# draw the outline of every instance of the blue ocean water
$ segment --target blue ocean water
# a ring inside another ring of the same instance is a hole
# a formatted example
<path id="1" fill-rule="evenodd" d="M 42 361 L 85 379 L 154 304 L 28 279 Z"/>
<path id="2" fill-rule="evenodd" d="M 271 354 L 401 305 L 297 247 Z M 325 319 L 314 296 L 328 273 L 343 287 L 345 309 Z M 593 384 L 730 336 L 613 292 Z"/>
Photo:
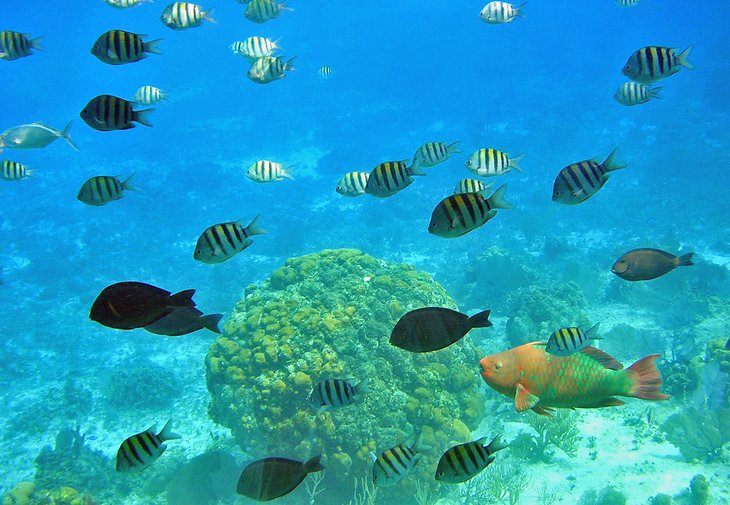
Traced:
<path id="1" fill-rule="evenodd" d="M 173 416 L 198 422 L 187 431 L 226 440 L 230 431 L 208 419 L 204 358 L 213 334 L 166 339 L 137 330 L 121 333 L 88 320 L 89 307 L 104 286 L 127 279 L 147 282 L 175 292 L 195 287 L 198 306 L 205 312 L 230 314 L 248 285 L 261 282 L 287 258 L 333 248 L 357 248 L 377 258 L 412 264 L 444 285 L 463 312 L 493 307 L 496 328 L 477 332 L 475 343 L 489 354 L 509 348 L 504 336 L 524 289 L 535 286 L 551 291 L 571 280 L 584 293 L 589 314 L 609 329 L 621 324 L 639 329 L 635 341 L 607 342 L 605 347 L 627 364 L 651 352 L 673 357 L 677 347 L 690 349 L 676 363 L 681 369 L 698 356 L 706 363 L 695 393 L 659 407 L 663 419 L 720 391 L 711 411 L 727 409 L 727 378 L 706 351 L 710 339 L 730 337 L 727 265 L 730 260 L 725 189 L 730 139 L 727 55 L 729 6 L 722 3 L 701 7 L 678 1 L 643 0 L 629 9 L 608 0 L 529 2 L 522 20 L 491 26 L 479 20 L 479 2 L 289 2 L 294 10 L 260 26 L 245 19 L 243 6 L 232 0 L 206 1 L 217 22 L 180 32 L 167 29 L 158 19 L 165 4 L 158 2 L 120 11 L 99 1 L 77 2 L 10 2 L 2 8 L 0 28 L 43 37 L 43 50 L 15 61 L 0 61 L 3 89 L 0 111 L 0 131 L 39 120 L 61 130 L 70 119 L 78 153 L 59 141 L 41 150 L 4 150 L 0 159 L 20 162 L 35 170 L 31 180 L 1 183 L 0 310 L 3 462 L 0 466 L 0 493 L 35 478 L 35 456 L 65 427 L 81 427 L 87 445 L 113 459 L 123 433 L 132 434 Z M 480 147 L 496 147 L 514 155 L 524 153 L 523 171 L 500 176 L 514 209 L 501 211 L 485 226 L 455 240 L 428 234 L 431 211 L 461 178 L 472 176 L 462 164 Z M 340 176 L 351 170 L 369 171 L 382 161 L 408 159 L 424 142 L 459 140 L 461 151 L 392 198 L 344 198 L 334 191 Z M 613 98 L 626 60 L 637 48 L 656 44 L 681 49 L 693 44 L 692 65 L 661 82 L 661 98 L 635 107 L 621 106 Z M 702 464 L 687 462 L 665 441 L 666 450 L 642 475 L 656 486 L 625 485 L 630 504 L 643 503 L 659 492 L 677 496 L 701 470 L 713 481 L 713 503 L 727 503 L 727 454 Z M 153 106 L 152 127 L 102 133 L 88 127 L 77 114 L 93 96 L 106 93 L 129 98 L 146 83 L 167 90 L 171 101 Z M 594 198 L 576 207 L 550 201 L 553 180 L 561 168 L 575 161 L 606 156 L 616 147 L 627 168 L 616 173 Z M 159 384 L 143 385 L 150 399 L 146 411 L 110 404 L 108 390 L 115 373 L 142 362 L 176 372 L 178 403 L 154 409 Z M 609 271 L 622 253 L 637 247 L 657 247 L 674 253 L 695 251 L 697 267 L 672 272 L 668 278 L 625 289 Z M 269 234 L 255 237 L 253 246 L 224 264 L 207 265 L 192 260 L 194 243 L 206 226 L 225 221 L 250 221 L 258 214 Z M 279 39 L 285 58 L 296 56 L 296 70 L 279 81 L 260 86 L 247 79 L 248 64 L 228 46 L 253 34 Z M 161 39 L 162 54 L 119 67 L 102 63 L 88 52 L 99 34 L 119 28 Z M 521 503 L 540 503 L 540 481 L 562 490 L 559 503 L 577 503 L 584 490 L 621 484 L 622 468 L 609 475 L 588 472 L 577 488 L 561 488 L 566 472 L 558 466 L 534 473 Z M 74 198 L 83 182 L 94 175 L 134 175 L 137 190 L 104 207 L 88 207 Z M 244 176 L 249 164 L 267 158 L 292 167 L 293 181 L 257 185 Z M 597 448 L 631 460 L 637 450 L 621 445 L 625 433 L 610 432 L 599 438 Z M 496 247 L 509 261 L 489 279 L 480 278 L 480 255 Z M 165 496 L 140 493 L 136 483 L 109 503 L 159 503 Z M 176 448 L 178 461 L 191 460 L 201 444 Z M 485 399 L 504 406 L 509 400 L 484 387 Z M 325 64 L 336 71 L 325 81 L 317 72 Z M 518 277 L 520 265 L 527 265 L 537 277 Z"/>

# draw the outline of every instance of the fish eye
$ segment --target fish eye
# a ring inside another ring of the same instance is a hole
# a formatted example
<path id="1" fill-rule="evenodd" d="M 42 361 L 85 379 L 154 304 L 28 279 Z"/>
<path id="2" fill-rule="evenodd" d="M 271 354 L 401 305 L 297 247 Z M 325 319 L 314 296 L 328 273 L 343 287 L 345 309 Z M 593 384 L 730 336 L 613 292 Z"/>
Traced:
<path id="1" fill-rule="evenodd" d="M 502 362 L 497 362 L 495 366 L 496 369 L 498 369 L 502 368 L 503 364 Z"/>

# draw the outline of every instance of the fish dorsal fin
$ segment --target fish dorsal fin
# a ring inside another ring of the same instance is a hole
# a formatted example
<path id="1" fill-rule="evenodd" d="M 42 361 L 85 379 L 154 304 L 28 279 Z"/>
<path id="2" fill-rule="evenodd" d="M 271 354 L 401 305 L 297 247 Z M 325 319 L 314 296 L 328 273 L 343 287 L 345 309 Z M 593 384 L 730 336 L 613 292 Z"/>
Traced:
<path id="1" fill-rule="evenodd" d="M 539 401 L 539 397 L 530 393 L 522 384 L 518 384 L 516 389 L 515 402 L 517 412 L 521 412 L 533 408 L 537 405 Z"/>
<path id="2" fill-rule="evenodd" d="M 608 354 L 592 346 L 589 346 L 584 349 L 579 351 L 597 361 L 607 369 L 615 370 L 619 370 L 623 369 L 623 365 L 617 360 Z"/>

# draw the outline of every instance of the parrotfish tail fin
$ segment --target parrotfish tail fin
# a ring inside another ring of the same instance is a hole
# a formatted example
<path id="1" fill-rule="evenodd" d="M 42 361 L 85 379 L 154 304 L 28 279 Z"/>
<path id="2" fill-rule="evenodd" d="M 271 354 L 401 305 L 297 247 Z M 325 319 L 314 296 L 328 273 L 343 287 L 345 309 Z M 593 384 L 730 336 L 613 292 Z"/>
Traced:
<path id="1" fill-rule="evenodd" d="M 692 260 L 693 254 L 695 253 L 692 252 L 688 253 L 678 257 L 678 265 L 676 266 L 691 266 L 695 264 Z"/>
<path id="2" fill-rule="evenodd" d="M 618 162 L 616 158 L 618 154 L 618 148 L 615 148 L 609 155 L 603 163 L 602 165 L 605 172 L 613 171 L 625 168 L 628 164 Z"/>
<path id="3" fill-rule="evenodd" d="M 245 229 L 247 236 L 250 236 L 263 234 L 267 234 L 268 230 L 260 227 L 259 225 L 260 215 L 257 215 Z"/>
<path id="4" fill-rule="evenodd" d="M 30 42 L 31 47 L 36 50 L 44 51 L 43 47 L 41 45 L 41 39 L 44 37 L 39 37 L 32 39 Z"/>
<path id="5" fill-rule="evenodd" d="M 509 446 L 509 444 L 502 442 L 501 437 L 501 433 L 500 435 L 495 436 L 493 440 L 486 446 L 484 447 L 490 455 Z"/>
<path id="6" fill-rule="evenodd" d="M 662 85 L 654 88 L 650 88 L 648 91 L 651 98 L 662 98 L 659 94 L 659 92 L 663 89 Z"/>
<path id="7" fill-rule="evenodd" d="M 539 401 L 539 397 L 535 395 L 530 393 L 522 384 L 518 384 L 516 391 L 515 398 L 515 404 L 517 412 L 521 412 L 526 410 L 535 408 Z"/>
<path id="8" fill-rule="evenodd" d="M 70 131 L 73 121 L 69 121 L 63 130 L 61 131 L 60 136 L 62 138 L 67 142 L 70 147 L 77 151 L 79 150 L 75 143 L 73 141 L 70 136 Z"/>
<path id="9" fill-rule="evenodd" d="M 654 362 L 658 358 L 662 356 L 659 354 L 653 354 L 641 359 L 632 365 L 626 370 L 630 375 L 632 383 L 628 396 L 650 400 L 665 400 L 671 397 L 659 391 L 662 383 L 661 376 Z"/>
<path id="10" fill-rule="evenodd" d="M 163 428 L 157 436 L 164 441 L 169 440 L 177 439 L 181 439 L 182 436 L 172 431 L 172 421 L 170 418 L 167 422 Z"/>
<path id="11" fill-rule="evenodd" d="M 533 407 L 532 411 L 540 415 L 548 417 L 552 417 L 555 410 L 551 408 L 547 407 L 542 407 L 538 405 L 538 406 Z"/>
<path id="12" fill-rule="evenodd" d="M 190 290 L 185 290 L 172 295 L 169 300 L 169 305 L 179 307 L 194 307 L 196 304 L 192 299 L 195 293 L 195 289 L 188 289 Z"/>
<path id="13" fill-rule="evenodd" d="M 204 19 L 212 23 L 218 24 L 217 23 L 217 22 L 212 16 L 214 9 L 210 9 L 201 13 L 203 18 Z"/>
<path id="14" fill-rule="evenodd" d="M 489 327 L 493 325 L 490 320 L 489 322 L 490 310 L 486 310 L 473 315 L 467 319 L 467 324 L 471 330 L 471 328 L 482 328 Z"/>
<path id="15" fill-rule="evenodd" d="M 148 116 L 156 109 L 152 108 L 150 109 L 146 109 L 133 112 L 133 120 L 139 122 L 139 123 L 149 127 L 153 126 Z"/>
<path id="16" fill-rule="evenodd" d="M 426 172 L 420 168 L 421 158 L 415 158 L 412 162 L 412 164 L 407 168 L 407 172 L 409 176 L 422 176 L 426 175 Z M 403 163 L 407 163 L 408 160 L 403 160 Z"/>
<path id="17" fill-rule="evenodd" d="M 122 186 L 123 190 L 131 190 L 136 191 L 139 189 L 132 185 L 132 180 L 136 174 L 132 173 L 127 179 L 122 182 Z"/>
<path id="18" fill-rule="evenodd" d="M 357 384 L 354 388 L 355 392 L 357 395 L 364 394 L 369 392 L 369 381 L 368 377 Z"/>
<path id="19" fill-rule="evenodd" d="M 461 151 L 457 145 L 461 142 L 457 140 L 457 141 L 454 142 L 447 146 L 447 152 L 450 153 L 460 153 Z"/>
<path id="20" fill-rule="evenodd" d="M 504 194 L 507 188 L 508 184 L 504 184 L 498 188 L 488 200 L 491 209 L 495 209 L 497 208 L 502 209 L 510 209 L 514 207 L 504 199 Z"/>
<path id="21" fill-rule="evenodd" d="M 322 471 L 326 468 L 320 463 L 321 458 L 321 454 L 313 457 L 304 463 L 304 469 L 307 474 Z"/>
<path id="22" fill-rule="evenodd" d="M 585 332 L 586 337 L 590 340 L 601 340 L 602 338 L 597 336 L 598 328 L 599 330 L 600 323 L 597 323 L 594 325 Z"/>
<path id="23" fill-rule="evenodd" d="M 509 166 L 514 169 L 521 173 L 524 173 L 523 169 L 519 166 L 519 162 L 526 156 L 526 154 L 522 154 L 517 156 L 509 158 Z"/>
<path id="24" fill-rule="evenodd" d="M 155 40 L 143 43 L 143 51 L 147 53 L 159 54 L 163 54 L 159 47 L 159 43 L 164 39 L 155 39 Z"/>
<path id="25" fill-rule="evenodd" d="M 689 69 L 694 70 L 694 67 L 687 59 L 694 45 L 690 45 L 681 53 L 677 57 L 677 64 L 684 67 Z"/>
<path id="26" fill-rule="evenodd" d="M 210 315 L 200 316 L 199 320 L 203 327 L 215 333 L 220 334 L 219 323 L 223 317 L 223 314 L 208 314 Z"/>
<path id="27" fill-rule="evenodd" d="M 295 61 L 297 57 L 295 56 L 291 58 L 284 64 L 284 70 L 287 71 L 296 71 L 296 69 L 294 65 L 294 61 Z"/>
<path id="28" fill-rule="evenodd" d="M 515 9 L 515 15 L 520 17 L 525 18 L 524 11 L 523 11 L 526 5 L 526 3 L 523 3 Z"/>

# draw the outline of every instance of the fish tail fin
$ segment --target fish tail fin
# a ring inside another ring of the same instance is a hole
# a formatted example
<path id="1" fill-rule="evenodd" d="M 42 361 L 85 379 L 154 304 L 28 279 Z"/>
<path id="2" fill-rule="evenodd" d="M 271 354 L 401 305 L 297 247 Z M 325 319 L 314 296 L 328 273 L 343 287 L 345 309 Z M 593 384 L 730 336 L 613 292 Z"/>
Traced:
<path id="1" fill-rule="evenodd" d="M 585 332 L 587 339 L 592 340 L 601 340 L 602 338 L 597 336 L 597 333 L 600 326 L 600 322 L 595 324 Z"/>
<path id="2" fill-rule="evenodd" d="M 30 44 L 32 48 L 36 50 L 45 51 L 41 45 L 41 39 L 44 37 L 38 37 L 31 40 L 30 39 Z"/>
<path id="3" fill-rule="evenodd" d="M 279 44 L 281 37 L 280 37 L 273 41 L 272 42 L 272 49 L 275 50 L 284 51 L 282 47 Z"/>
<path id="4" fill-rule="evenodd" d="M 369 390 L 369 379 L 367 378 L 358 383 L 354 388 L 355 393 L 358 394 L 363 394 L 368 392 Z"/>
<path id="5" fill-rule="evenodd" d="M 522 4 L 515 8 L 515 15 L 520 17 L 525 18 L 524 11 L 523 11 L 526 5 L 526 2 Z"/>
<path id="6" fill-rule="evenodd" d="M 79 150 L 78 148 L 71 138 L 69 133 L 72 125 L 73 121 L 69 121 L 65 127 L 60 133 L 60 137 L 64 139 L 68 144 L 70 147 L 77 151 Z"/>
<path id="7" fill-rule="evenodd" d="M 502 442 L 501 438 L 501 434 L 497 434 L 488 445 L 484 447 L 490 455 L 495 453 L 500 450 L 504 449 L 510 445 L 508 443 Z"/>
<path id="8" fill-rule="evenodd" d="M 488 320 L 490 315 L 491 310 L 486 310 L 470 316 L 467 320 L 467 325 L 471 328 L 483 328 L 492 326 L 492 322 Z"/>
<path id="9" fill-rule="evenodd" d="M 605 160 L 602 165 L 605 171 L 605 172 L 609 172 L 625 168 L 628 164 L 618 162 L 616 159 L 618 154 L 618 147 L 613 150 Z"/>
<path id="10" fill-rule="evenodd" d="M 296 71 L 296 69 L 294 65 L 294 61 L 295 61 L 297 57 L 295 56 L 286 61 L 284 65 L 284 70 L 287 71 Z"/>
<path id="11" fill-rule="evenodd" d="M 122 182 L 122 186 L 123 190 L 131 190 L 136 191 L 139 189 L 132 185 L 132 180 L 136 174 L 137 173 L 132 173 L 127 179 Z"/>
<path id="12" fill-rule="evenodd" d="M 159 43 L 164 39 L 156 39 L 148 42 L 144 42 L 143 47 L 143 52 L 155 54 L 163 54 L 159 47 Z"/>
<path id="13" fill-rule="evenodd" d="M 654 88 L 650 88 L 648 91 L 650 97 L 653 98 L 662 98 L 659 94 L 659 93 L 663 88 L 663 86 L 659 86 Z"/>
<path id="14" fill-rule="evenodd" d="M 659 354 L 653 354 L 641 359 L 626 369 L 630 376 L 632 383 L 628 396 L 649 400 L 664 400 L 670 398 L 670 395 L 663 394 L 660 390 L 662 382 L 661 376 L 654 362 L 658 358 L 662 356 Z"/>
<path id="15" fill-rule="evenodd" d="M 156 109 L 152 108 L 150 109 L 146 109 L 137 111 L 133 111 L 133 120 L 138 122 L 146 126 L 151 127 L 153 126 L 148 116 Z"/>
<path id="16" fill-rule="evenodd" d="M 425 452 L 430 451 L 433 447 L 424 443 L 424 434 L 422 430 L 419 434 L 417 439 L 415 443 L 412 447 L 413 452 Z"/>
<path id="17" fill-rule="evenodd" d="M 27 169 L 25 172 L 25 175 L 28 177 L 32 177 L 34 175 L 35 171 L 36 170 L 31 169 Z"/>
<path id="18" fill-rule="evenodd" d="M 217 22 L 212 16 L 214 9 L 210 9 L 210 10 L 202 12 L 201 13 L 203 19 L 215 24 L 217 24 Z"/>
<path id="19" fill-rule="evenodd" d="M 692 258 L 694 256 L 694 252 L 689 252 L 691 253 L 688 253 L 678 257 L 678 262 L 677 266 L 690 266 L 694 265 L 694 261 L 693 263 Z"/>
<path id="20" fill-rule="evenodd" d="M 304 463 L 304 469 L 307 474 L 322 471 L 326 468 L 320 462 L 321 458 L 321 454 L 316 456 L 315 456 L 310 459 Z"/>
<path id="21" fill-rule="evenodd" d="M 502 184 L 492 195 L 492 196 L 487 199 L 491 208 L 493 209 L 497 208 L 504 209 L 510 209 L 514 207 L 504 199 L 504 194 L 507 188 L 508 184 Z"/>
<path id="22" fill-rule="evenodd" d="M 688 58 L 690 53 L 693 48 L 693 45 L 689 45 L 684 51 L 677 56 L 677 64 L 684 67 L 689 69 L 694 70 L 694 66 L 689 62 L 687 58 Z"/>
<path id="23" fill-rule="evenodd" d="M 203 327 L 215 333 L 221 334 L 218 324 L 224 316 L 221 314 L 209 314 L 209 315 L 200 316 L 199 320 Z"/>
<path id="24" fill-rule="evenodd" d="M 409 176 L 422 176 L 426 175 L 426 172 L 420 168 L 421 159 L 414 159 L 410 167 L 407 168 L 407 172 Z M 408 162 L 405 159 L 404 162 Z"/>
<path id="25" fill-rule="evenodd" d="M 281 168 L 280 173 L 281 177 L 287 178 L 294 181 L 294 177 L 291 175 L 290 170 L 294 169 L 294 164 L 290 166 Z"/>
<path id="26" fill-rule="evenodd" d="M 177 293 L 170 296 L 170 306 L 189 307 L 194 307 L 196 304 L 192 299 L 195 293 L 195 289 L 189 289 Z"/>
<path id="27" fill-rule="evenodd" d="M 522 154 L 514 157 L 510 157 L 509 162 L 509 166 L 514 169 L 521 173 L 524 173 L 523 169 L 519 166 L 519 161 L 521 161 L 526 155 L 527 154 Z"/>
<path id="28" fill-rule="evenodd" d="M 281 11 L 288 11 L 292 12 L 295 10 L 294 9 L 286 5 L 286 1 L 283 1 L 279 3 L 278 8 Z"/>
<path id="29" fill-rule="evenodd" d="M 450 153 L 460 153 L 461 151 L 457 145 L 461 142 L 457 140 L 447 146 L 447 152 Z"/>
<path id="30" fill-rule="evenodd" d="M 266 234 L 268 233 L 268 230 L 260 227 L 259 225 L 260 215 L 257 215 L 245 229 L 247 236 Z"/>
<path id="31" fill-rule="evenodd" d="M 172 419 L 169 419 L 163 428 L 157 436 L 163 441 L 175 439 L 181 439 L 182 436 L 172 431 Z"/>

